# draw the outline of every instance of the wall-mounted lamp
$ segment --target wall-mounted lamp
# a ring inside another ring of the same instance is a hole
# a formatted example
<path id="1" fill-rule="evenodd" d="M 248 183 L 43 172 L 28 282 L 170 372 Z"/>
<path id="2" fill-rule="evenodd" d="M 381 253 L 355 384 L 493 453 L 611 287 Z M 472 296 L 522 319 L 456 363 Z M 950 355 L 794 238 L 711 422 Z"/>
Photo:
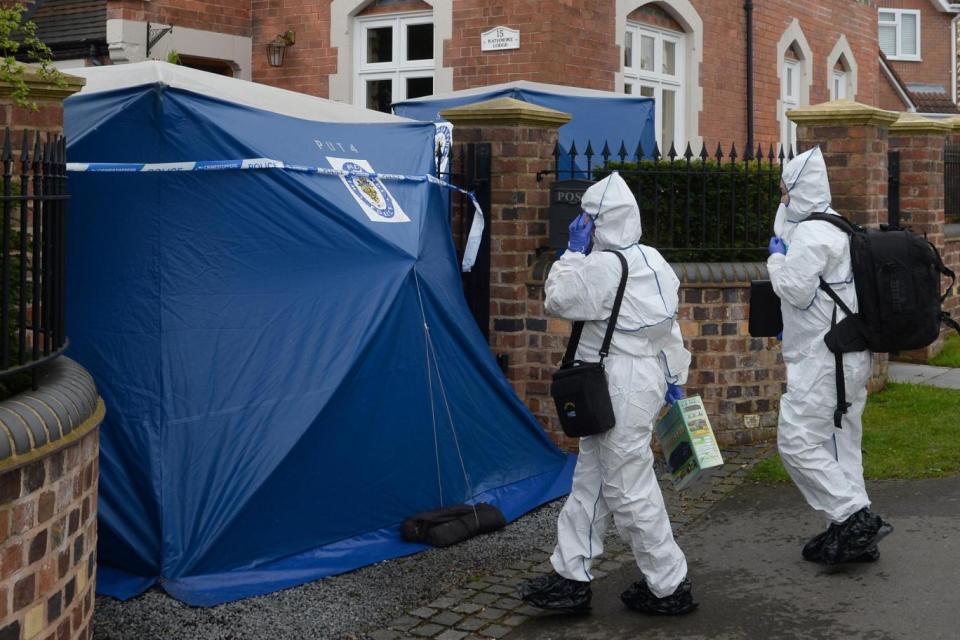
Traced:
<path id="1" fill-rule="evenodd" d="M 277 34 L 276 38 L 267 45 L 268 51 L 268 59 L 270 66 L 277 67 L 282 66 L 286 47 L 291 46 L 295 44 L 295 34 L 293 30 L 287 30 L 284 34 Z"/>

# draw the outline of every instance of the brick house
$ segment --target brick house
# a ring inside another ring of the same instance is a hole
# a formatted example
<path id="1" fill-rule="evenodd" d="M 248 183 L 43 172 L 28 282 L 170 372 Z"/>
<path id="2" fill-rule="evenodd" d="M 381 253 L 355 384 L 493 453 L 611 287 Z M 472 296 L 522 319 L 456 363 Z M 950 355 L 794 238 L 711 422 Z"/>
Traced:
<path id="1" fill-rule="evenodd" d="M 955 112 L 956 20 L 960 6 L 941 0 L 760 0 L 744 3 L 727 0 L 334 0 L 37 0 L 32 7 L 42 35 L 50 40 L 63 67 L 100 62 L 118 63 L 165 57 L 174 49 L 185 64 L 371 108 L 387 109 L 391 101 L 521 79 L 654 96 L 658 102 L 658 139 L 663 147 L 672 142 L 795 142 L 795 132 L 783 114 L 791 108 L 842 97 L 901 110 Z M 481 34 L 500 25 L 520 31 L 519 49 L 481 51 Z M 293 45 L 284 47 L 283 66 L 271 66 L 267 47 L 280 34 L 293 35 Z M 752 66 L 752 110 L 747 88 L 748 65 Z M 877 60 L 880 47 L 887 51 L 886 62 Z"/>
<path id="2" fill-rule="evenodd" d="M 937 0 L 878 0 L 880 61 L 881 77 L 878 106 L 890 110 L 920 112 L 931 116 L 942 115 L 953 116 L 960 112 L 957 108 L 957 23 L 960 18 L 960 4 Z"/>

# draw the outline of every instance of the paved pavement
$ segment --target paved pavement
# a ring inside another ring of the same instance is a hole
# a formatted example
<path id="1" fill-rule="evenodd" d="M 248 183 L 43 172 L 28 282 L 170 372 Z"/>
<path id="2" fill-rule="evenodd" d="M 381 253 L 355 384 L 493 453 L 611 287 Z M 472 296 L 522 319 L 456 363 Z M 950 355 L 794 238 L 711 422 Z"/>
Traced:
<path id="1" fill-rule="evenodd" d="M 627 565 L 595 583 L 593 614 L 576 618 L 538 614 L 507 635 L 508 640 L 611 640 L 641 638 L 655 640 L 768 638 L 791 639 L 861 638 L 875 640 L 960 638 L 960 596 L 956 585 L 960 568 L 960 477 L 930 480 L 877 482 L 869 484 L 874 509 L 894 524 L 896 531 L 881 544 L 882 559 L 876 564 L 846 565 L 828 568 L 802 561 L 800 554 L 802 543 L 824 525 L 817 515 L 806 506 L 793 486 L 745 485 L 698 520 L 679 539 L 688 557 L 695 595 L 701 606 L 691 615 L 678 618 L 649 617 L 629 611 L 619 602 L 619 593 L 638 577 L 635 567 Z"/>
<path id="2" fill-rule="evenodd" d="M 889 368 L 889 380 L 895 382 L 901 382 L 919 384 L 951 389 L 960 389 L 960 368 L 935 367 L 935 366 L 904 363 L 897 363 L 891 362 Z"/>

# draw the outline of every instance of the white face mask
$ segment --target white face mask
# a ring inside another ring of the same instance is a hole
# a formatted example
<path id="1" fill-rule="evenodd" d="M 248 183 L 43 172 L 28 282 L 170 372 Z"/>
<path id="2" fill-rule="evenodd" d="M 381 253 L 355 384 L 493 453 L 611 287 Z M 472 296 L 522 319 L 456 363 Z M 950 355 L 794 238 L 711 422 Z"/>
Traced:
<path id="1" fill-rule="evenodd" d="M 775 218 L 773 230 L 775 235 L 782 238 L 785 230 L 787 214 L 787 207 L 782 201 L 779 205 Z"/>

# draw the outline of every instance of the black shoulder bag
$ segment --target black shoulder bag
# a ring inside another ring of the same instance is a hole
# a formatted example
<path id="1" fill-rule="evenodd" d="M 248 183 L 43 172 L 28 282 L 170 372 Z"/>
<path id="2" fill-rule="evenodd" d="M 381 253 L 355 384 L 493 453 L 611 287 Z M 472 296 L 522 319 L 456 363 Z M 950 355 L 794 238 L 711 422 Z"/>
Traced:
<path id="1" fill-rule="evenodd" d="M 618 256 L 622 271 L 621 278 L 604 339 L 599 352 L 600 362 L 586 362 L 574 359 L 585 323 L 581 321 L 575 322 L 561 366 L 553 375 L 551 394 L 554 399 L 562 428 L 567 436 L 576 438 L 599 434 L 607 431 L 615 426 L 615 419 L 603 362 L 608 353 L 617 322 L 628 276 L 628 265 L 623 255 L 615 251 L 607 251 Z"/>

